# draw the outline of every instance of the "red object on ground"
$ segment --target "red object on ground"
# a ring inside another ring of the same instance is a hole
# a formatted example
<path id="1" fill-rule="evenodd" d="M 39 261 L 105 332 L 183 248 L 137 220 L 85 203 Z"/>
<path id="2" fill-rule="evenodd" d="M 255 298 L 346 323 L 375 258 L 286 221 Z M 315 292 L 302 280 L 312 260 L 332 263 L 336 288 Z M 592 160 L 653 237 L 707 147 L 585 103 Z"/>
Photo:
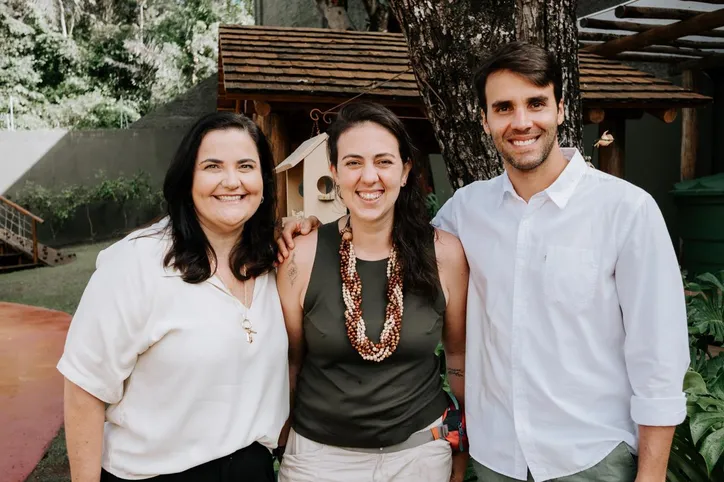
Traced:
<path id="1" fill-rule="evenodd" d="M 55 367 L 62 353 L 71 316 L 66 313 L 23 305 L 0 302 L 0 475 L 3 482 L 23 482 L 42 458 L 48 446 L 62 425 L 63 415 L 63 378 Z"/>

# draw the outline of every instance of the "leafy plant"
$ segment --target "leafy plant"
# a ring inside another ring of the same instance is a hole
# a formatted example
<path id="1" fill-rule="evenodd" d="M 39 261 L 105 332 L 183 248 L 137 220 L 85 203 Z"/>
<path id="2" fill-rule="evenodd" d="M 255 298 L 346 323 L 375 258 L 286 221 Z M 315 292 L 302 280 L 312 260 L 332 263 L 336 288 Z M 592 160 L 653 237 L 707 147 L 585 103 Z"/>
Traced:
<path id="1" fill-rule="evenodd" d="M 694 282 L 686 284 L 688 302 L 687 307 L 687 313 L 689 321 L 689 331 L 691 336 L 700 337 L 702 342 L 712 341 L 720 345 L 724 340 L 724 270 L 717 274 L 707 273 L 697 276 Z"/>
<path id="2" fill-rule="evenodd" d="M 441 206 L 438 198 L 434 193 L 430 192 L 425 198 L 426 206 L 431 217 L 434 217 Z"/>
<path id="3" fill-rule="evenodd" d="M 56 239 L 58 233 L 73 216 L 77 207 L 81 201 L 82 196 L 79 196 L 80 187 L 74 185 L 66 187 L 58 191 L 52 191 L 38 184 L 28 181 L 17 198 L 17 203 L 44 219 L 45 223 L 49 226 L 53 239 Z"/>
<path id="4" fill-rule="evenodd" d="M 95 178 L 97 182 L 90 186 L 69 185 L 57 190 L 52 190 L 32 182 L 27 182 L 17 197 L 17 203 L 43 218 L 50 227 L 54 241 L 59 231 L 82 209 L 88 224 L 90 240 L 94 240 L 97 234 L 94 227 L 94 208 L 104 204 L 116 205 L 120 208 L 124 221 L 124 230 L 129 229 L 129 209 L 134 208 L 144 213 L 162 211 L 162 193 L 153 187 L 148 174 L 139 170 L 132 178 L 121 176 L 111 179 L 107 177 L 103 171 L 97 171 Z"/>
<path id="5" fill-rule="evenodd" d="M 710 344 L 721 344 L 724 339 L 724 270 L 716 275 L 709 273 L 699 275 L 694 282 L 685 282 L 691 361 L 691 366 L 685 377 L 684 390 L 687 395 L 687 419 L 675 432 L 669 466 L 668 481 L 673 482 L 685 481 L 690 482 L 724 480 L 724 354 L 712 356 L 709 349 Z"/>

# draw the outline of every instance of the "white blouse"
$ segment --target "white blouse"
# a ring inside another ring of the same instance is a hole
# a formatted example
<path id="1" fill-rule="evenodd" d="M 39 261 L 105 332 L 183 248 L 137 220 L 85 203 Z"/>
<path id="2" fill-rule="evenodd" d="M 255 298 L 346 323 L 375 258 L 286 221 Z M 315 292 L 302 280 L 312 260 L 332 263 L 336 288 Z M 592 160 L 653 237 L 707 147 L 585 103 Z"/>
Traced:
<path id="1" fill-rule="evenodd" d="M 196 285 L 185 283 L 176 269 L 163 267 L 163 257 L 171 242 L 166 236 L 155 234 L 167 221 L 163 221 L 155 226 L 133 233 L 100 253 L 96 265 L 71 324 L 58 369 L 66 378 L 107 404 L 102 465 L 108 472 L 125 479 L 144 479 L 163 474 L 176 473 L 232 453 L 255 442 L 274 449 L 289 411 L 287 337 L 273 271 L 256 279 L 250 311 L 231 293 L 217 276 Z M 245 316 L 251 321 L 255 332 L 251 344 L 241 324 Z"/>

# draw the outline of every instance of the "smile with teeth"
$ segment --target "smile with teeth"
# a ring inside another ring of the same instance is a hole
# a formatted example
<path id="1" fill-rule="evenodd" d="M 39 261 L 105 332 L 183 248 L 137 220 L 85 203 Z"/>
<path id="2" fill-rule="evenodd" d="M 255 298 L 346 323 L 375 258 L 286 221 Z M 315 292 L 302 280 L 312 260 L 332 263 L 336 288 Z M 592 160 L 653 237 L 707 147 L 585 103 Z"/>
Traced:
<path id="1" fill-rule="evenodd" d="M 513 145 L 518 147 L 522 147 L 530 145 L 534 143 L 537 139 L 537 137 L 525 140 L 512 140 Z"/>
<path id="2" fill-rule="evenodd" d="M 358 195 L 363 199 L 369 201 L 373 201 L 381 197 L 383 193 L 382 191 L 375 191 L 373 192 L 357 192 Z"/>
<path id="3" fill-rule="evenodd" d="M 229 202 L 238 201 L 242 199 L 245 195 L 218 195 L 214 197 L 224 202 Z"/>

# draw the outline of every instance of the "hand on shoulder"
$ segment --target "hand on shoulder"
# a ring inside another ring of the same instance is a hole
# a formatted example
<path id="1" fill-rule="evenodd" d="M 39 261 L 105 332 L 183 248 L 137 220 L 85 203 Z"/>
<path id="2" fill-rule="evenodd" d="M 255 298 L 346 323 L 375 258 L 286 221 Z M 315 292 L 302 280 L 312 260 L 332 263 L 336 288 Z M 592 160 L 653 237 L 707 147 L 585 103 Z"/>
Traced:
<path id="1" fill-rule="evenodd" d="M 290 256 L 295 247 L 295 237 L 300 235 L 304 236 L 318 229 L 321 224 L 320 220 L 314 216 L 310 216 L 306 218 L 290 220 L 283 224 L 282 233 L 277 242 L 279 248 L 278 261 L 281 264 Z"/>

